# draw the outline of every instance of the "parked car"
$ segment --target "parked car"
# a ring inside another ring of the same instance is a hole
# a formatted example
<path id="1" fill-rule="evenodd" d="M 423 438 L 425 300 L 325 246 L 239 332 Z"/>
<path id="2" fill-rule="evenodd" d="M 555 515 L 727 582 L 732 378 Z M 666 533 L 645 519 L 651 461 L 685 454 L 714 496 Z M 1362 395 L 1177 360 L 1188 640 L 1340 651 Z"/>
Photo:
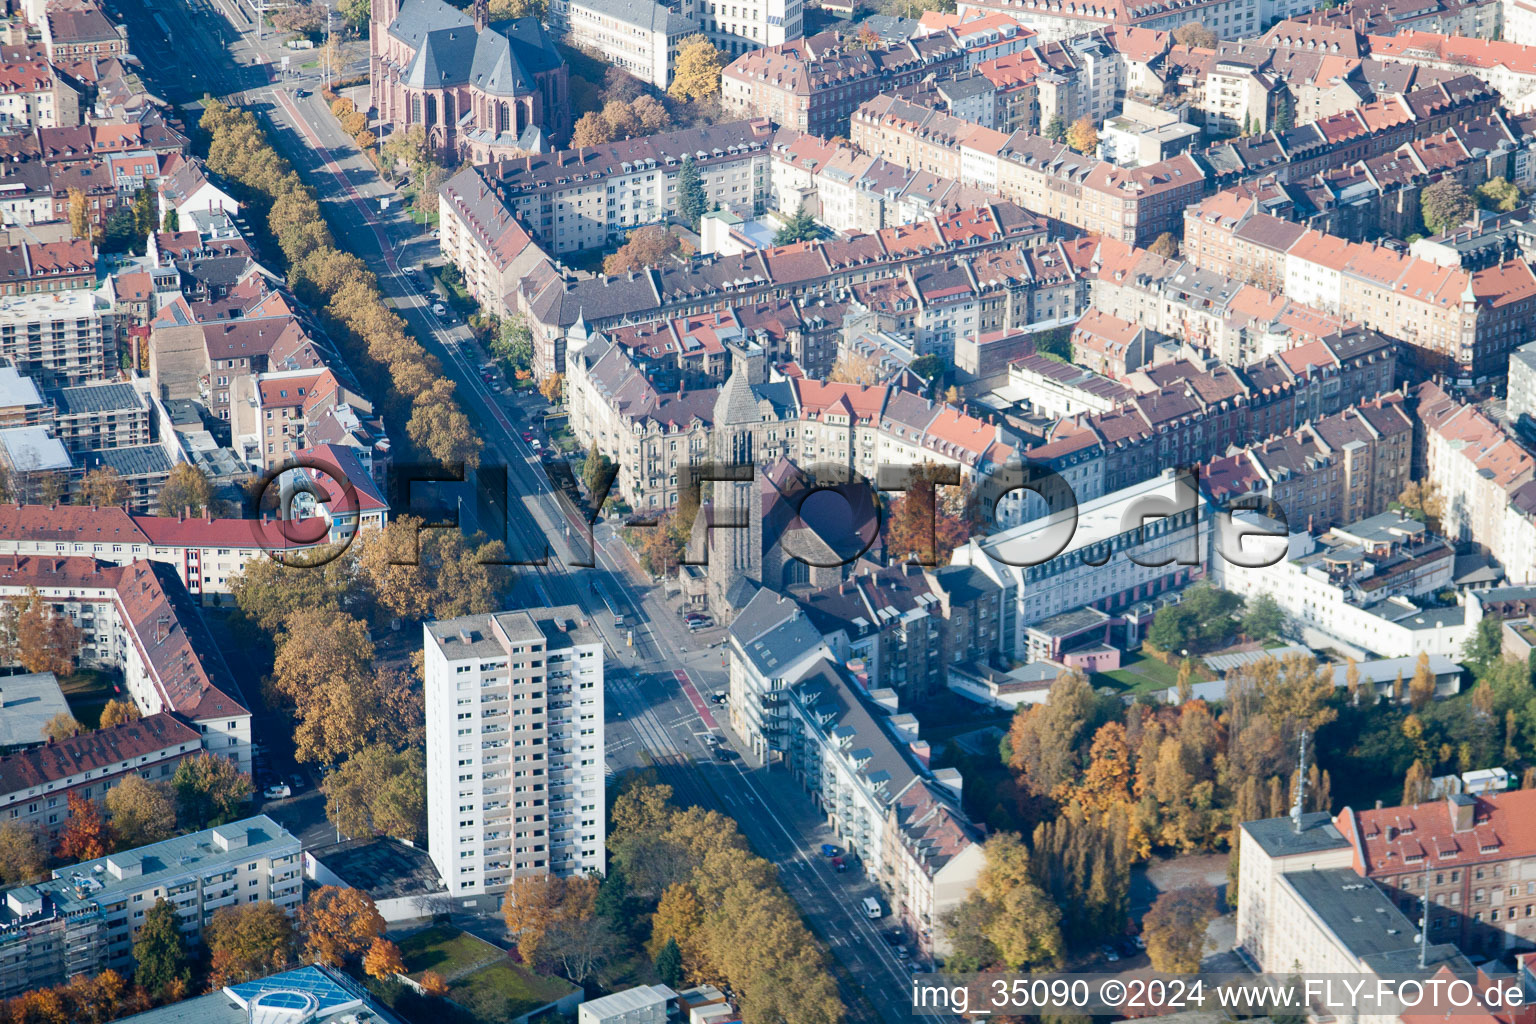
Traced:
<path id="1" fill-rule="evenodd" d="M 713 627 L 715 623 L 712 619 L 707 619 L 690 620 L 687 625 L 690 631 L 696 632 Z"/>
<path id="2" fill-rule="evenodd" d="M 304 789 L 306 784 L 303 776 L 297 774 L 291 776 L 291 783 L 293 791 L 298 791 Z"/>
<path id="3" fill-rule="evenodd" d="M 270 786 L 263 791 L 263 795 L 265 799 L 279 799 L 286 798 L 292 795 L 292 791 L 288 785 L 283 783 L 279 783 Z"/>
<path id="4" fill-rule="evenodd" d="M 903 937 L 902 932 L 898 929 L 893 929 L 882 933 L 882 937 L 887 944 L 893 948 L 902 944 Z"/>
<path id="5" fill-rule="evenodd" d="M 447 313 L 446 307 L 441 302 L 436 302 L 430 307 L 433 314 L 440 317 L 445 317 Z"/>
<path id="6" fill-rule="evenodd" d="M 689 611 L 683 613 L 683 617 L 686 622 L 700 621 L 709 617 L 706 613 Z"/>
<path id="7" fill-rule="evenodd" d="M 526 442 L 530 442 L 533 440 L 533 436 L 531 432 L 524 431 L 521 435 L 522 440 Z"/>
<path id="8" fill-rule="evenodd" d="M 1109 962 L 1118 962 L 1120 959 L 1120 955 L 1113 946 L 1109 945 L 1102 946 L 1102 952 L 1105 958 Z"/>
<path id="9" fill-rule="evenodd" d="M 879 900 L 873 897 L 864 897 L 861 906 L 867 918 L 872 919 L 878 919 L 884 916 L 884 910 Z"/>
<path id="10" fill-rule="evenodd" d="M 902 944 L 895 947 L 896 954 L 899 960 L 907 961 L 910 957 L 910 953 L 906 945 Z"/>

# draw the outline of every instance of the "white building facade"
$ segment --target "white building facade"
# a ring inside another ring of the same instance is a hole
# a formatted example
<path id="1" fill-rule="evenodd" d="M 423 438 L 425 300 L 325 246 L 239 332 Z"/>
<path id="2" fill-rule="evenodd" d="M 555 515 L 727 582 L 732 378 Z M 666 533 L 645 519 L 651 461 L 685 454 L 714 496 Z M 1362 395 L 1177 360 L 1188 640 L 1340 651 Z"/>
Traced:
<path id="1" fill-rule="evenodd" d="M 467 616 L 424 626 L 428 824 L 429 850 L 452 898 L 465 906 L 494 909 L 514 878 L 552 873 L 565 876 L 603 870 L 605 852 L 603 641 L 578 607 L 563 607 Z"/>

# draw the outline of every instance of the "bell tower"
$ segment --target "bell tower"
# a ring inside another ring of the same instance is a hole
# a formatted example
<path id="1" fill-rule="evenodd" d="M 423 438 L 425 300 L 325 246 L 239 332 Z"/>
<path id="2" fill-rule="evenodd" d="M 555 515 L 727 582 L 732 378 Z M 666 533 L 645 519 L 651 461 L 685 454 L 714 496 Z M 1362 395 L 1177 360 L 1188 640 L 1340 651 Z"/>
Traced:
<path id="1" fill-rule="evenodd" d="M 733 349 L 732 371 L 715 404 L 711 459 L 717 465 L 743 471 L 741 480 L 713 480 L 711 510 L 714 527 L 708 531 L 708 560 L 707 573 L 709 604 L 718 621 L 727 623 L 761 585 L 763 570 L 762 501 L 757 474 L 756 433 L 761 417 L 752 385 L 760 374 L 761 351 L 755 354 Z"/>

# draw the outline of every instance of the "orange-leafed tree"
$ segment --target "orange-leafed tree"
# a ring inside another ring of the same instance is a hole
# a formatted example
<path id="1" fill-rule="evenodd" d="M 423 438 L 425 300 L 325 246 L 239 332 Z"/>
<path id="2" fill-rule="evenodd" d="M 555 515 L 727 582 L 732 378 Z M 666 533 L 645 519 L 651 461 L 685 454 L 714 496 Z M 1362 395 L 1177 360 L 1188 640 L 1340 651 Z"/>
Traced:
<path id="1" fill-rule="evenodd" d="M 434 971 L 427 971 L 422 976 L 419 983 L 424 993 L 428 996 L 436 998 L 444 998 L 448 993 L 449 989 L 445 978 L 440 974 Z"/>
<path id="2" fill-rule="evenodd" d="M 381 936 L 374 939 L 363 961 L 363 968 L 366 974 L 377 979 L 383 980 L 405 972 L 405 966 L 399 946 Z"/>
<path id="3" fill-rule="evenodd" d="M 61 859 L 72 863 L 91 860 L 104 856 L 109 852 L 111 844 L 109 830 L 102 818 L 97 804 L 92 800 L 71 792 L 67 798 L 69 820 L 60 838 L 58 854 Z"/>
<path id="4" fill-rule="evenodd" d="M 323 886 L 313 892 L 300 911 L 300 929 L 303 935 L 305 956 L 312 962 L 338 968 L 363 954 L 384 930 L 384 922 L 372 900 L 366 893 L 356 889 L 331 886 Z"/>

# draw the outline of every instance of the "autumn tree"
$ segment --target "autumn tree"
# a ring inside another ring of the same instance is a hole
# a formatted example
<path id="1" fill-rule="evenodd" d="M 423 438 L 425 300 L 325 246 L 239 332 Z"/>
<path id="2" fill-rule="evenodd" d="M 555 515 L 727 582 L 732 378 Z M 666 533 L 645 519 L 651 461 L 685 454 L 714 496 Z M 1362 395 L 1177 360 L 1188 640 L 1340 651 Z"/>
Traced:
<path id="1" fill-rule="evenodd" d="M 555 373 L 546 377 L 539 385 L 539 392 L 551 405 L 559 405 L 563 400 L 564 374 Z"/>
<path id="2" fill-rule="evenodd" d="M 61 711 L 52 716 L 44 725 L 42 729 L 42 735 L 48 742 L 58 742 L 79 735 L 83 730 L 81 724 L 67 711 Z"/>
<path id="3" fill-rule="evenodd" d="M 203 515 L 205 511 L 218 512 L 212 485 L 205 473 L 194 464 L 182 462 L 173 466 L 159 494 L 158 509 L 161 516 L 176 516 L 186 512 L 191 515 Z"/>
<path id="4" fill-rule="evenodd" d="M 78 505 L 106 508 L 122 505 L 128 498 L 128 487 L 116 470 L 110 466 L 102 465 L 86 473 L 82 480 L 81 487 L 75 496 Z"/>
<path id="5" fill-rule="evenodd" d="M 40 878 L 46 870 L 50 859 L 43 832 L 37 824 L 16 820 L 8 820 L 0 824 L 0 880 L 9 885 L 25 884 Z"/>
<path id="6" fill-rule="evenodd" d="M 401 723 L 409 690 L 398 685 L 397 675 L 374 668 L 374 647 L 365 623 L 343 612 L 317 609 L 296 612 L 277 636 L 277 653 L 267 687 L 275 697 L 295 707 L 297 720 L 294 733 L 298 761 L 332 764 L 372 743 L 395 738 L 395 727 Z"/>
<path id="7" fill-rule="evenodd" d="M 1218 915 L 1210 891 L 1189 888 L 1168 891 L 1160 895 L 1143 919 L 1142 926 L 1147 952 L 1155 970 L 1168 973 L 1193 973 L 1198 971 L 1204 951 L 1207 925 Z"/>
<path id="8" fill-rule="evenodd" d="M 1084 675 L 1078 670 L 1064 670 L 1056 677 L 1043 704 L 1021 705 L 1014 715 L 1005 742 L 1008 763 L 1019 774 L 1021 786 L 1039 795 L 1049 796 L 1064 784 L 1074 781 L 1082 765 L 1083 744 L 1096 731 L 1101 715 L 1098 700 Z"/>
<path id="9" fill-rule="evenodd" d="M 613 128 L 600 111 L 587 111 L 575 123 L 570 144 L 572 148 L 581 148 L 601 145 L 613 139 Z"/>
<path id="10" fill-rule="evenodd" d="M 180 761 L 170 783 L 176 795 L 181 824 L 193 829 L 201 829 L 235 820 L 254 791 L 249 776 L 243 773 L 235 762 L 207 751 L 201 752 Z"/>
<path id="11" fill-rule="evenodd" d="M 881 380 L 880 368 L 876 361 L 863 353 L 840 346 L 840 351 L 828 378 L 830 382 L 844 383 L 865 386 L 878 385 Z"/>
<path id="12" fill-rule="evenodd" d="M 499 606 L 499 597 L 511 583 L 502 542 L 466 537 L 461 531 L 425 528 L 421 519 L 403 515 L 395 518 L 381 531 L 375 531 L 354 545 L 358 575 L 367 583 L 378 603 L 393 615 L 404 619 L 451 618 L 464 614 L 488 612 Z"/>
<path id="13" fill-rule="evenodd" d="M 1218 46 L 1218 37 L 1199 21 L 1185 23 L 1173 32 L 1175 41 L 1182 45 L 1193 48 L 1214 49 Z"/>
<path id="14" fill-rule="evenodd" d="M 541 20 L 547 16 L 550 0 L 490 0 L 488 6 L 491 19 L 496 20 L 530 17 Z"/>
<path id="15" fill-rule="evenodd" d="M 1168 259 L 1173 259 L 1178 257 L 1180 249 L 1178 238 L 1170 232 L 1160 233 L 1148 248 L 1149 252 Z"/>
<path id="16" fill-rule="evenodd" d="M 539 954 L 539 947 L 551 929 L 561 922 L 592 916 L 597 884 L 589 875 L 569 878 L 547 875 L 516 877 L 505 893 L 502 905 L 502 917 L 509 930 L 516 938 L 519 951 L 526 960 L 533 961 Z"/>
<path id="17" fill-rule="evenodd" d="M 449 987 L 445 978 L 437 972 L 429 970 L 423 973 L 418 983 L 426 996 L 434 998 L 445 998 L 449 992 Z"/>
<path id="18" fill-rule="evenodd" d="M 143 923 L 133 943 L 132 953 L 135 964 L 134 981 L 156 998 L 168 999 L 179 992 L 184 993 L 191 980 L 190 960 L 185 940 L 182 934 L 180 916 L 173 905 L 161 897 L 144 915 Z"/>
<path id="19" fill-rule="evenodd" d="M 112 834 L 122 848 L 133 848 L 165 840 L 176 834 L 176 809 L 174 795 L 166 783 L 152 782 L 137 774 L 130 774 L 106 792 L 105 800 Z"/>
<path id="20" fill-rule="evenodd" d="M 284 627 L 290 616 L 301 610 L 339 611 L 344 601 L 356 596 L 355 556 L 349 551 L 348 555 L 320 562 L 332 552 L 301 552 L 291 559 L 255 558 L 248 560 L 242 570 L 228 579 L 228 586 L 236 605 L 245 618 L 261 630 L 273 635 Z"/>
<path id="21" fill-rule="evenodd" d="M 1430 773 L 1421 760 L 1415 759 L 1410 765 L 1404 779 L 1403 790 L 1403 804 L 1415 804 L 1427 801 L 1431 796 L 1433 788 Z"/>
<path id="22" fill-rule="evenodd" d="M 74 661 L 80 646 L 80 631 L 69 617 L 55 611 L 36 589 L 29 589 L 24 595 L 0 600 L 0 661 L 17 662 L 29 673 L 51 672 L 57 676 L 67 676 L 74 671 Z"/>
<path id="23" fill-rule="evenodd" d="M 312 962 L 336 968 L 362 955 L 384 931 L 384 922 L 372 900 L 363 891 L 348 887 L 322 886 L 312 892 L 299 911 L 299 929 L 302 935 L 305 957 Z"/>
<path id="24" fill-rule="evenodd" d="M 906 482 L 906 488 L 891 504 L 890 513 L 884 524 L 886 550 L 899 559 L 909 558 L 925 565 L 947 565 L 954 550 L 967 541 L 970 531 L 954 500 L 946 502 L 944 498 L 959 489 L 946 485 L 942 493 L 938 482 L 944 474 L 944 470 L 933 464 L 924 464 L 914 469 Z"/>
<path id="25" fill-rule="evenodd" d="M 68 188 L 67 197 L 68 221 L 72 237 L 89 240 L 92 236 L 92 227 L 90 211 L 86 196 L 79 188 Z"/>
<path id="26" fill-rule="evenodd" d="M 1099 142 L 1098 131 L 1091 115 L 1085 114 L 1075 120 L 1067 132 L 1067 143 L 1071 148 L 1084 155 L 1091 155 L 1096 152 Z"/>
<path id="27" fill-rule="evenodd" d="M 719 94 L 721 75 L 724 68 L 724 61 L 721 53 L 702 33 L 681 40 L 675 64 L 674 79 L 667 92 L 675 98 L 687 101 L 712 99 Z"/>
<path id="28" fill-rule="evenodd" d="M 385 980 L 404 973 L 406 969 L 399 946 L 379 935 L 374 939 L 363 960 L 363 969 L 368 976 L 381 980 Z"/>
<path id="29" fill-rule="evenodd" d="M 1436 690 L 1436 678 L 1431 668 L 1428 652 L 1421 651 L 1417 660 L 1415 672 L 1409 683 L 1408 693 L 1410 705 L 1415 712 L 1423 711 L 1434 698 Z"/>
<path id="30" fill-rule="evenodd" d="M 631 231 L 625 244 L 606 257 L 603 266 L 603 273 L 613 276 L 661 265 L 680 250 L 680 243 L 677 237 L 661 225 L 650 225 Z"/>
<path id="31" fill-rule="evenodd" d="M 100 715 L 99 726 L 104 729 L 130 723 L 138 720 L 142 717 L 139 708 L 130 700 L 114 699 L 108 701 L 103 707 Z"/>
<path id="32" fill-rule="evenodd" d="M 355 839 L 384 835 L 416 843 L 425 835 L 426 801 L 424 756 L 420 748 L 397 752 L 386 745 L 375 743 L 364 747 L 352 755 L 326 777 L 322 787 L 326 800 L 326 817 L 342 834 Z"/>
<path id="33" fill-rule="evenodd" d="M 1440 235 L 1463 223 L 1475 213 L 1476 205 L 1472 196 L 1462 184 L 1454 178 L 1446 176 L 1425 188 L 1420 197 L 1421 215 L 1428 234 L 1432 236 Z"/>
<path id="34" fill-rule="evenodd" d="M 292 920 L 282 906 L 266 901 L 221 907 L 214 914 L 204 933 L 204 941 L 210 952 L 210 980 L 222 986 L 240 983 L 269 975 L 285 968 L 293 959 L 297 940 Z"/>
<path id="35" fill-rule="evenodd" d="M 966 971 L 996 966 L 1012 971 L 1035 970 L 1057 966 L 1065 949 L 1060 930 L 1061 911 L 1038 885 L 1031 871 L 1029 852 L 1016 833 L 998 833 L 988 838 L 983 847 L 986 860 L 974 890 L 961 904 L 947 914 L 944 923 L 955 951 L 951 959 L 951 968 Z"/>

